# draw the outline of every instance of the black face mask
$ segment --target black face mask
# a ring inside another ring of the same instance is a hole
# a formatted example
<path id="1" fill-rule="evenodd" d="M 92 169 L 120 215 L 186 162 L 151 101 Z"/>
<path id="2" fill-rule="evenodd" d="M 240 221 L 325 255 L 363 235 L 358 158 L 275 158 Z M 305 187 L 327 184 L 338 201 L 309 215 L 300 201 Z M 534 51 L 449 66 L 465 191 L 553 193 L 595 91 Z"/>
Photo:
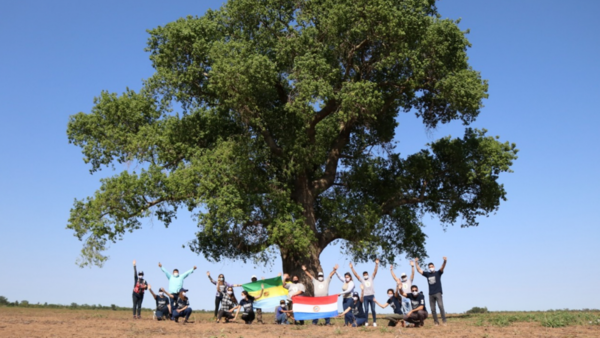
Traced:
<path id="1" fill-rule="evenodd" d="M 258 280 L 256 278 L 251 278 L 253 279 L 250 281 L 255 282 Z"/>
<path id="2" fill-rule="evenodd" d="M 294 283 L 295 284 L 296 284 L 300 281 L 296 280 L 292 282 Z"/>
<path id="3" fill-rule="evenodd" d="M 290 282 L 290 279 L 288 278 L 284 280 L 286 281 L 284 282 Z"/>

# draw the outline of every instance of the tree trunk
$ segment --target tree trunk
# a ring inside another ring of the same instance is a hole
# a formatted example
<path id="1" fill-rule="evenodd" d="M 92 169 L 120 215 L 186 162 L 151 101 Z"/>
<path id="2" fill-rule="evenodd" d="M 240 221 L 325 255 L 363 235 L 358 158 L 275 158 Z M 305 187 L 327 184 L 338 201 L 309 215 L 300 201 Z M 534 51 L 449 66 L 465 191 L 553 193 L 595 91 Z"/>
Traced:
<path id="1" fill-rule="evenodd" d="M 323 271 L 321 267 L 319 258 L 323 248 L 319 248 L 317 242 L 316 244 L 311 245 L 308 257 L 299 256 L 284 249 L 280 249 L 283 268 L 283 273 L 287 273 L 290 277 L 290 282 L 293 278 L 293 276 L 297 276 L 306 289 L 306 293 L 304 295 L 309 296 L 313 296 L 313 284 L 311 279 L 302 269 L 302 265 L 305 265 L 308 271 L 316 278 L 319 271 Z"/>

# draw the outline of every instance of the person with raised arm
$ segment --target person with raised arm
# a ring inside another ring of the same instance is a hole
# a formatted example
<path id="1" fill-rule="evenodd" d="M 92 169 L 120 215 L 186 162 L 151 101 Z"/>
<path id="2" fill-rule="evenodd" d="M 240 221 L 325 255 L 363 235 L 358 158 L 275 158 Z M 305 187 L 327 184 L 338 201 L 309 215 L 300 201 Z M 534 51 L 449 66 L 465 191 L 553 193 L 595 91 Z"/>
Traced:
<path id="1" fill-rule="evenodd" d="M 436 311 L 436 302 L 439 308 L 442 319 L 444 327 L 446 324 L 446 319 L 444 306 L 443 302 L 441 277 L 444 272 L 445 267 L 447 262 L 447 257 L 443 257 L 443 264 L 439 270 L 435 270 L 435 266 L 431 261 L 428 266 L 429 271 L 423 271 L 418 264 L 418 258 L 415 258 L 416 267 L 418 272 L 422 275 L 427 278 L 429 287 L 429 301 L 431 310 L 435 325 L 438 327 L 439 323 Z"/>
<path id="2" fill-rule="evenodd" d="M 342 303 L 343 308 L 344 312 L 348 307 L 350 307 L 353 302 L 353 295 L 355 287 L 351 274 L 347 271 L 344 275 L 344 278 L 341 277 L 336 270 L 335 274 L 342 283 L 344 283 L 342 286 L 342 292 L 338 295 L 343 298 Z"/>
<path id="3" fill-rule="evenodd" d="M 176 303 L 178 298 L 179 292 L 183 287 L 184 280 L 191 274 L 195 271 L 197 267 L 195 266 L 191 269 L 180 275 L 178 269 L 174 269 L 172 274 L 165 270 L 162 265 L 159 261 L 158 266 L 163 272 L 169 280 L 169 285 L 168 290 L 170 294 L 174 296 L 171 300 L 172 300 L 172 307 L 174 307 L 174 303 Z"/>
<path id="4" fill-rule="evenodd" d="M 411 274 L 410 279 L 407 277 L 406 273 L 402 272 L 400 279 L 396 277 L 393 269 L 393 265 L 390 265 L 390 269 L 392 277 L 393 277 L 397 284 L 401 284 L 404 292 L 406 294 L 410 293 L 411 287 L 414 280 L 415 269 L 414 266 L 414 261 L 410 261 L 411 270 Z M 411 309 L 411 303 L 409 298 L 402 297 L 402 305 L 403 313 L 408 313 Z"/>
<path id="5" fill-rule="evenodd" d="M 152 291 L 151 285 L 148 285 L 148 289 L 154 298 L 156 303 L 156 307 L 155 314 L 154 318 L 158 321 L 168 318 L 171 318 L 171 307 L 169 297 L 165 294 L 165 290 L 162 288 L 159 289 L 159 294 L 157 295 Z"/>
<path id="6" fill-rule="evenodd" d="M 133 260 L 134 278 L 134 287 L 132 295 L 133 305 L 133 319 L 141 319 L 141 307 L 143 300 L 144 295 L 144 291 L 148 288 L 147 282 L 144 278 L 144 271 L 137 272 L 136 264 L 136 260 Z"/>
<path id="7" fill-rule="evenodd" d="M 397 284 L 396 288 L 396 292 L 394 292 L 394 289 L 388 289 L 387 292 L 388 298 L 387 302 L 383 305 L 374 299 L 375 303 L 382 308 L 386 308 L 387 306 L 391 306 L 394 312 L 385 316 L 384 319 L 389 320 L 388 326 L 392 326 L 392 327 L 396 326 L 398 322 L 401 322 L 403 328 L 405 323 L 402 320 L 404 319 L 402 306 L 401 304 L 402 298 L 398 291 L 401 287 L 401 284 Z"/>
<path id="8" fill-rule="evenodd" d="M 428 316 L 425 304 L 424 296 L 422 292 L 421 293 L 416 285 L 411 285 L 411 292 L 407 294 L 400 287 L 399 290 L 400 294 L 404 297 L 410 298 L 411 302 L 411 310 L 407 313 L 404 314 L 404 318 L 405 322 L 414 324 L 415 327 L 424 326 L 424 321 Z"/>
<path id="9" fill-rule="evenodd" d="M 361 283 L 364 288 L 364 301 L 365 313 L 369 314 L 369 308 L 370 306 L 373 320 L 373 326 L 376 327 L 376 312 L 374 298 L 375 293 L 374 286 L 374 280 L 378 271 L 379 259 L 375 259 L 375 268 L 372 277 L 369 277 L 368 271 L 363 271 L 362 279 L 354 269 L 352 263 L 350 263 L 350 267 L 352 271 L 356 277 Z M 368 326 L 368 322 L 366 322 L 364 326 Z"/>
<path id="10" fill-rule="evenodd" d="M 264 292 L 264 284 L 261 284 L 261 292 L 258 297 L 253 297 L 245 290 L 241 292 L 242 298 L 237 306 L 237 310 L 236 317 L 239 313 L 241 309 L 242 312 L 242 319 L 248 325 L 252 323 L 256 317 L 254 310 L 254 306 L 253 308 L 254 301 L 259 299 L 263 296 Z"/>
<path id="11" fill-rule="evenodd" d="M 297 296 L 304 295 L 306 289 L 304 285 L 300 283 L 298 275 L 292 275 L 292 283 L 284 283 L 283 287 L 288 290 L 288 295 L 290 306 L 290 310 L 294 311 L 293 310 L 293 304 L 292 297 Z M 284 281 L 289 280 L 289 275 L 286 273 L 284 273 L 283 278 Z M 304 325 L 304 320 L 294 321 L 295 324 Z"/>
<path id="12" fill-rule="evenodd" d="M 318 271 L 318 276 L 316 280 L 311 273 L 306 269 L 306 266 L 302 265 L 302 269 L 306 274 L 312 280 L 314 293 L 314 297 L 323 297 L 328 296 L 329 285 L 333 276 L 336 272 L 338 268 L 337 263 L 327 278 L 324 278 L 324 275 L 322 271 Z M 325 318 L 325 325 L 331 325 L 330 318 Z M 318 324 L 318 319 L 314 319 L 312 322 L 313 326 Z"/>
<path id="13" fill-rule="evenodd" d="M 207 271 L 207 275 L 211 283 L 215 284 L 216 286 L 215 306 L 214 315 L 215 319 L 217 317 L 220 303 L 221 303 L 222 297 L 222 296 L 225 292 L 226 288 L 231 287 L 238 287 L 242 285 L 240 284 L 231 284 L 225 281 L 225 278 L 223 274 L 219 274 L 218 277 L 218 281 L 213 280 L 211 276 L 209 271 Z"/>
<path id="14" fill-rule="evenodd" d="M 177 324 L 180 317 L 185 317 L 183 324 L 188 323 L 188 320 L 192 312 L 187 294 L 189 290 L 181 288 L 176 296 L 168 292 L 164 293 L 169 296 L 173 301 L 176 301 L 176 307 L 172 309 L 171 320 L 174 320 Z"/>
<path id="15" fill-rule="evenodd" d="M 350 326 L 355 327 L 366 325 L 368 319 L 368 315 L 364 311 L 363 307 L 364 293 L 364 287 L 361 283 L 361 292 L 360 299 L 357 292 L 353 292 L 352 297 L 353 301 L 351 305 L 342 312 L 338 317 L 342 317 L 346 320 L 344 326 L 352 325 Z"/>

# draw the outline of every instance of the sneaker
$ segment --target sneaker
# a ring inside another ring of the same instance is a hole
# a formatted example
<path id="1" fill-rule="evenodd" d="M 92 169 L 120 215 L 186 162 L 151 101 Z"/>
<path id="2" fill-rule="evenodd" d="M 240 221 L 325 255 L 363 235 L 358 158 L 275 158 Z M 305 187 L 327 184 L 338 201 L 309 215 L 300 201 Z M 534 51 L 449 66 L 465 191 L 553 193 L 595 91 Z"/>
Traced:
<path id="1" fill-rule="evenodd" d="M 374 321 L 373 326 L 373 327 L 377 327 L 377 325 Z"/>
<path id="2" fill-rule="evenodd" d="M 367 327 L 369 324 L 367 321 L 364 326 Z"/>

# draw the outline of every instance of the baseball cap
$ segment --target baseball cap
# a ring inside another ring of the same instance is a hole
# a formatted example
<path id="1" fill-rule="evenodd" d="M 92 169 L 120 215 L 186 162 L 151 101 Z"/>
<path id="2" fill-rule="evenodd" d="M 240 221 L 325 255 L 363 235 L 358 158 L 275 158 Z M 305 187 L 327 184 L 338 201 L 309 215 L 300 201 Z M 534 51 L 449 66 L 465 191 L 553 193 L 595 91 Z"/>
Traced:
<path id="1" fill-rule="evenodd" d="M 187 292 L 190 290 L 182 288 L 178 291 L 181 292 Z"/>

